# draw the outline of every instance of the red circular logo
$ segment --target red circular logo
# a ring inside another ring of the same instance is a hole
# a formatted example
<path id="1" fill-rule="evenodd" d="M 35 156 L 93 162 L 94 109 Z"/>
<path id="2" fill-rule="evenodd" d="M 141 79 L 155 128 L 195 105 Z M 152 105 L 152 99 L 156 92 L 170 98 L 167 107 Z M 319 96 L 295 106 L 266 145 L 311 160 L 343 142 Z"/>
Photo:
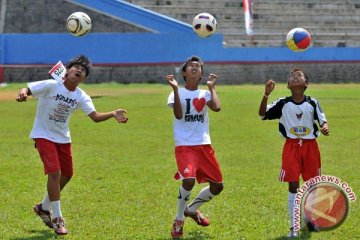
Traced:
<path id="1" fill-rule="evenodd" d="M 336 185 L 331 183 L 319 183 L 311 188 L 304 197 L 303 202 L 303 210 L 306 220 L 310 222 L 316 229 L 321 230 L 329 230 L 337 227 L 341 225 L 346 218 L 348 213 L 349 204 L 346 196 L 342 189 Z"/>

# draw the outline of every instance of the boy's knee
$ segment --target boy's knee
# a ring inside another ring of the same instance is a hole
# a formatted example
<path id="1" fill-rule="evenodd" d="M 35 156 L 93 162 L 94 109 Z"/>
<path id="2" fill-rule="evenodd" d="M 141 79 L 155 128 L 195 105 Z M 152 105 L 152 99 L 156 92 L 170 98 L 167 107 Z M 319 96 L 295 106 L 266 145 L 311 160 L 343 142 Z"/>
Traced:
<path id="1" fill-rule="evenodd" d="M 191 191 L 195 184 L 195 179 L 184 179 L 182 182 L 182 186 L 185 190 L 190 191 Z"/>
<path id="2" fill-rule="evenodd" d="M 48 177 L 48 181 L 59 181 L 61 177 L 61 174 L 60 169 L 59 171 L 48 173 L 47 172 Z"/>
<path id="3" fill-rule="evenodd" d="M 218 183 L 214 184 L 211 184 L 210 187 L 210 191 L 213 195 L 217 195 L 221 193 L 222 192 L 224 187 L 223 183 Z"/>
<path id="4" fill-rule="evenodd" d="M 288 189 L 290 193 L 297 193 L 297 189 L 299 188 L 299 182 L 289 182 L 289 189 Z"/>

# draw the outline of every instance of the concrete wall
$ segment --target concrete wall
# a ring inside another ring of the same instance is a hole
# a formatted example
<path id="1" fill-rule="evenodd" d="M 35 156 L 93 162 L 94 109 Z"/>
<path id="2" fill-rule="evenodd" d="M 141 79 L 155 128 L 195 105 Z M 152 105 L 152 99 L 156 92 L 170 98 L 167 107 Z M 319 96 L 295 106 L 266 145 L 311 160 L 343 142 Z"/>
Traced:
<path id="1" fill-rule="evenodd" d="M 210 73 L 215 73 L 219 75 L 219 80 L 218 84 L 243 84 L 247 83 L 255 84 L 262 83 L 271 78 L 279 82 L 286 82 L 287 76 L 290 70 L 295 67 L 301 67 L 309 76 L 311 83 L 342 83 L 355 82 L 360 83 L 360 63 L 292 63 L 264 64 L 257 63 L 247 64 L 243 64 L 237 63 L 224 65 L 220 64 L 205 63 L 205 77 Z M 172 65 L 154 66 L 115 66 L 103 67 L 97 66 L 93 67 L 92 71 L 87 80 L 88 83 L 114 82 L 125 83 L 165 83 L 165 76 L 168 74 L 175 74 L 177 80 L 182 82 L 182 78 L 178 70 L 181 64 L 170 64 Z M 51 78 L 48 73 L 50 66 L 43 66 L 41 67 L 27 67 L 21 68 L 7 67 L 5 73 L 6 82 L 27 82 Z"/>
<path id="2" fill-rule="evenodd" d="M 81 11 L 86 12 L 94 20 L 92 26 L 91 32 L 147 32 L 146 30 L 127 23 L 90 9 L 79 6 L 68 2 L 69 1 L 55 0 L 7 0 L 4 29 L 4 33 L 66 33 L 65 21 L 70 14 L 74 12 Z"/>
<path id="3" fill-rule="evenodd" d="M 308 30 L 312 34 L 314 46 L 339 47 L 360 47 L 360 35 L 359 31 L 360 19 L 360 4 L 359 0 L 262 0 L 253 1 L 253 30 L 254 34 L 252 38 L 246 35 L 245 28 L 242 0 L 137 0 L 124 0 L 158 12 L 190 24 L 197 13 L 204 12 L 208 12 L 214 15 L 218 21 L 218 32 L 224 34 L 224 40 L 229 47 L 276 47 L 285 46 L 285 38 L 290 29 L 297 27 L 302 27 Z"/>

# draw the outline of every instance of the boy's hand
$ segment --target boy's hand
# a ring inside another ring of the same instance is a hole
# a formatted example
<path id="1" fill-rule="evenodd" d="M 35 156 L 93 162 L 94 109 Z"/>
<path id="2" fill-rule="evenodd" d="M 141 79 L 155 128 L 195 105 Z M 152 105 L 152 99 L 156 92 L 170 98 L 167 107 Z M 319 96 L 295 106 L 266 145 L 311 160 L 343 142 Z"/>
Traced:
<path id="1" fill-rule="evenodd" d="M 21 102 L 26 101 L 26 100 L 28 96 L 28 92 L 27 88 L 24 88 L 20 90 L 17 97 L 16 96 L 16 101 Z"/>
<path id="2" fill-rule="evenodd" d="M 212 73 L 210 73 L 208 79 L 207 84 L 209 88 L 214 88 L 215 84 L 217 80 L 217 75 Z"/>
<path id="3" fill-rule="evenodd" d="M 327 123 L 325 123 L 321 126 L 321 130 L 320 130 L 323 135 L 328 136 L 330 135 L 330 131 Z"/>
<path id="4" fill-rule="evenodd" d="M 174 75 L 167 75 L 166 78 L 167 81 L 170 86 L 174 89 L 178 88 L 178 84 L 174 77 Z"/>
<path id="5" fill-rule="evenodd" d="M 274 89 L 275 87 L 275 81 L 271 79 L 267 81 L 265 85 L 265 90 L 264 94 L 267 96 L 269 96 Z"/>
<path id="6" fill-rule="evenodd" d="M 119 110 L 115 110 L 115 116 L 116 120 L 120 123 L 125 123 L 129 120 L 128 119 L 126 116 L 127 111 L 123 109 L 117 109 Z"/>

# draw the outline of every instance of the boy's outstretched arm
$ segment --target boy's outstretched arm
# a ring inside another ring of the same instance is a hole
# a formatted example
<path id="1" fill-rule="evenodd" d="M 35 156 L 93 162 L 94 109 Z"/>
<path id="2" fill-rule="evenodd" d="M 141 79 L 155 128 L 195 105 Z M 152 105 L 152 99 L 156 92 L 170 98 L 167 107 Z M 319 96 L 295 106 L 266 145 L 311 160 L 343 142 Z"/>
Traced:
<path id="1" fill-rule="evenodd" d="M 258 114 L 261 116 L 265 116 L 266 112 L 267 104 L 267 100 L 272 91 L 274 90 L 275 86 L 275 81 L 271 79 L 265 83 L 265 91 L 260 105 Z"/>
<path id="2" fill-rule="evenodd" d="M 125 114 L 127 113 L 127 111 L 123 109 L 118 109 L 111 112 L 106 112 L 102 113 L 94 111 L 88 115 L 94 122 L 100 122 L 105 121 L 113 117 L 120 123 L 126 123 L 128 119 Z"/>

